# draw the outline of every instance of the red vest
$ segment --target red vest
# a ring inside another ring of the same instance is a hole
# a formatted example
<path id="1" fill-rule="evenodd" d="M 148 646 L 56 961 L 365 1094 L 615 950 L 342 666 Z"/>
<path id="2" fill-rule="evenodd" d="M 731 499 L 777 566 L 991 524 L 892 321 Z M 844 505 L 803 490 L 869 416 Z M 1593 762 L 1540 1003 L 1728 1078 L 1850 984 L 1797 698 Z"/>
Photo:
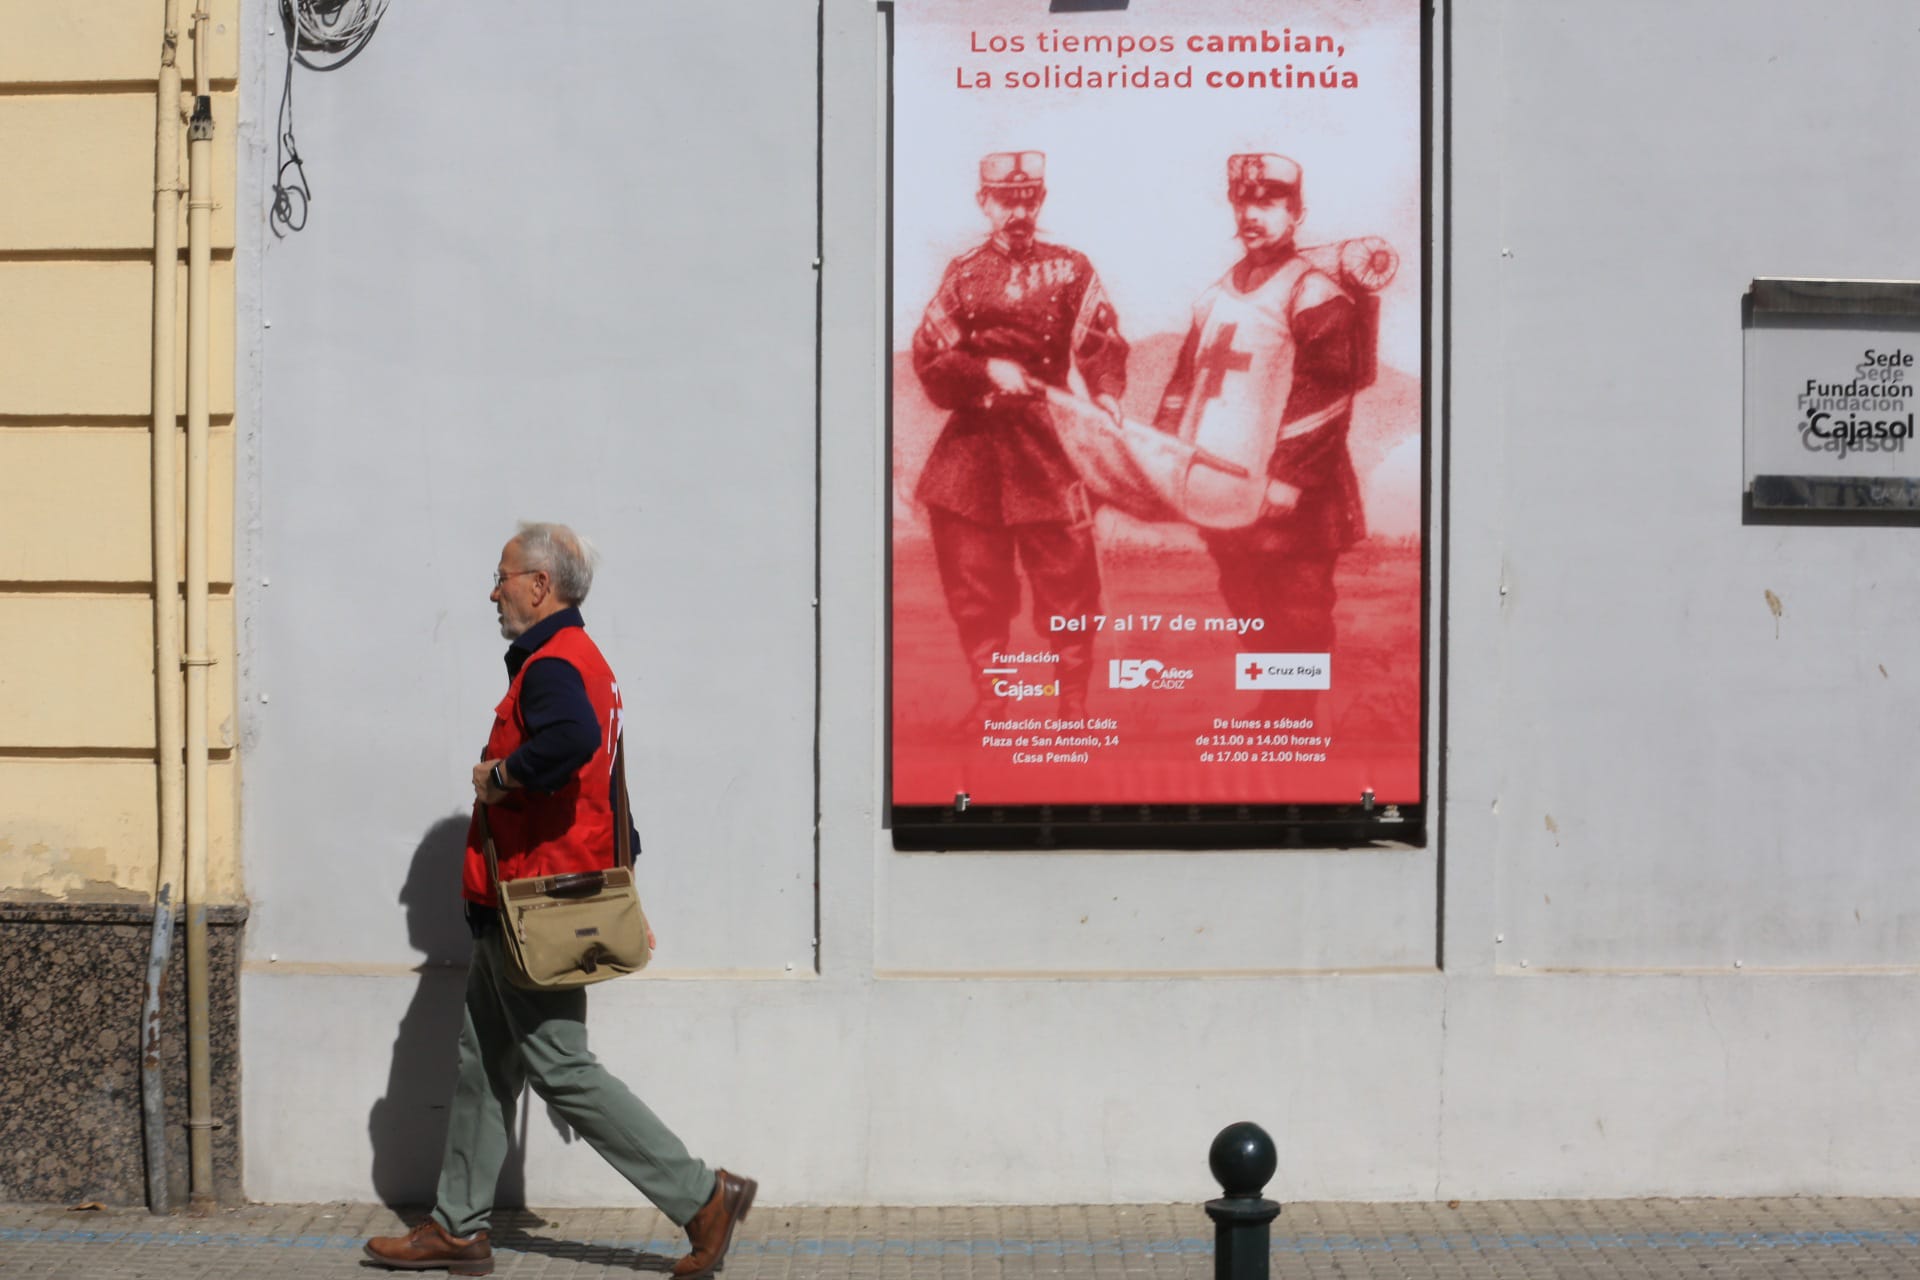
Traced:
<path id="1" fill-rule="evenodd" d="M 502 881 L 612 867 L 615 857 L 615 823 L 610 795 L 610 783 L 621 724 L 621 700 L 614 673 L 582 627 L 563 627 L 525 661 L 497 707 L 484 758 L 504 760 L 525 741 L 526 732 L 520 700 L 525 675 L 535 662 L 562 659 L 578 670 L 602 732 L 593 758 L 560 789 L 549 794 L 516 787 L 488 810 Z M 477 807 L 469 828 L 463 878 L 463 897 L 486 906 L 496 905 L 479 828 Z"/>

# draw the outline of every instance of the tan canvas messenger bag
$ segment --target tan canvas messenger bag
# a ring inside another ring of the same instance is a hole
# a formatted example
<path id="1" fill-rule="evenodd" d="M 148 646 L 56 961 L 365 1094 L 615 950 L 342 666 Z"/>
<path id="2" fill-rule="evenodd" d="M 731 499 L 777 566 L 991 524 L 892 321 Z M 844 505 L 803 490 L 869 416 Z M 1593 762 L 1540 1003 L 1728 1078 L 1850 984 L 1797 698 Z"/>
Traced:
<path id="1" fill-rule="evenodd" d="M 501 925 L 511 981 L 526 989 L 555 989 L 589 984 L 640 971 L 650 960 L 649 930 L 633 880 L 630 805 L 624 765 L 623 735 L 614 753 L 617 786 L 615 863 L 608 869 L 502 881 L 485 803 L 478 808 L 489 873 L 501 911 Z"/>

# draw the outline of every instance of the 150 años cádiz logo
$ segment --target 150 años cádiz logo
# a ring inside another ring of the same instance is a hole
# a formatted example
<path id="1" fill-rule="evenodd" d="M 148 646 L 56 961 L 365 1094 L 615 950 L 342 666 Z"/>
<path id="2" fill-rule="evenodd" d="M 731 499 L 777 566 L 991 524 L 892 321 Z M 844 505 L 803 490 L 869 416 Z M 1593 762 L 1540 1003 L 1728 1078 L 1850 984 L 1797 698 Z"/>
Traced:
<path id="1" fill-rule="evenodd" d="M 1135 689 L 1145 687 L 1156 689 L 1183 689 L 1194 674 L 1192 669 L 1169 666 L 1156 659 L 1111 659 L 1109 665 L 1110 687 L 1116 689 Z"/>
<path id="2" fill-rule="evenodd" d="M 1902 349 L 1885 352 L 1868 347 L 1847 382 L 1824 382 L 1810 377 L 1798 399 L 1798 408 L 1804 416 L 1798 427 L 1804 449 L 1843 458 L 1851 454 L 1903 452 L 1915 435 L 1914 386 L 1906 381 L 1907 371 L 1914 366 L 1914 355 Z"/>

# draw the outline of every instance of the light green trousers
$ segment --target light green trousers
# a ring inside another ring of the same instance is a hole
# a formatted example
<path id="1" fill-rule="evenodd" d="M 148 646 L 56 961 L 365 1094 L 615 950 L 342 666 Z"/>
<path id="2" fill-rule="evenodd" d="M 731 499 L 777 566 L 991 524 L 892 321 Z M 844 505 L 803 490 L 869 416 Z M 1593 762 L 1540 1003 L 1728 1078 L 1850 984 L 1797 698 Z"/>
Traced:
<path id="1" fill-rule="evenodd" d="M 676 1224 L 685 1225 L 710 1197 L 716 1181 L 712 1169 L 690 1155 L 681 1140 L 591 1054 L 587 1046 L 585 989 L 537 991 L 518 988 L 508 980 L 502 941 L 497 926 L 476 939 L 466 988 L 465 1015 L 434 1217 L 449 1233 L 463 1237 L 488 1226 L 498 1178 L 506 1157 L 522 1087 L 527 1084 L 609 1163 Z"/>

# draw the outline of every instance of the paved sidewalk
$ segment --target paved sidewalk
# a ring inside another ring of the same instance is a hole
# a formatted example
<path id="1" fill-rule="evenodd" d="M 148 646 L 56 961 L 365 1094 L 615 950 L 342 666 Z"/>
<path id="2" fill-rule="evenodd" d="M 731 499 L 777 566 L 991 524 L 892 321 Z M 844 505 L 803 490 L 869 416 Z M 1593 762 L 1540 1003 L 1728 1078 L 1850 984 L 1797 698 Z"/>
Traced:
<path id="1" fill-rule="evenodd" d="M 1722 1280 L 1757 1278 L 1920 1277 L 1920 1200 L 1773 1199 L 1427 1204 L 1304 1204 L 1287 1206 L 1273 1230 L 1271 1272 L 1275 1280 L 1465 1280 L 1549 1277 Z M 736 1238 L 725 1280 L 1024 1280 L 1028 1277 L 1088 1277 L 1100 1280 L 1211 1280 L 1213 1227 L 1197 1205 L 886 1209 L 784 1209 L 760 1205 Z M 0 1280 L 34 1277 L 173 1280 L 204 1277 L 368 1277 L 389 1274 L 363 1265 L 359 1246 L 366 1235 L 396 1232 L 401 1220 L 384 1207 L 355 1205 L 252 1206 L 203 1218 L 159 1218 L 137 1211 L 0 1205 Z M 562 1280 L 659 1274 L 684 1250 L 681 1234 L 650 1209 L 502 1213 L 496 1219 L 496 1276 Z"/>

